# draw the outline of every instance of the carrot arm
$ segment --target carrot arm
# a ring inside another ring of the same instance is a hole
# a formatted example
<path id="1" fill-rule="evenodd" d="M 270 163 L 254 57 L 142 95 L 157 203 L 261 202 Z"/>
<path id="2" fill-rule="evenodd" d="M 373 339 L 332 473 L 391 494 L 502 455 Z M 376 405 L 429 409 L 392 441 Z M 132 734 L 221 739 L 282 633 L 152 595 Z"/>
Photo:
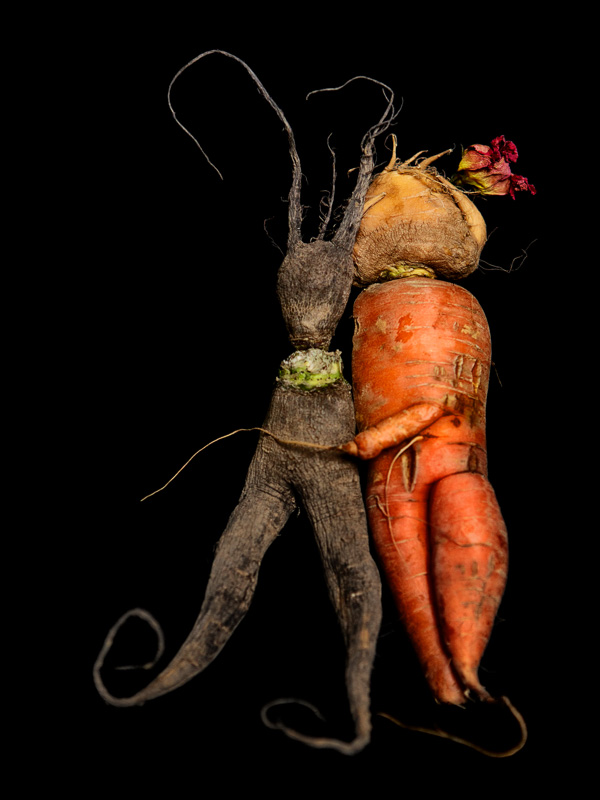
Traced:
<path id="1" fill-rule="evenodd" d="M 420 433 L 442 416 L 447 413 L 443 406 L 436 403 L 423 402 L 415 404 L 389 417 L 357 434 L 353 440 L 340 446 L 342 451 L 365 460 L 373 459 L 385 449 L 398 445 L 403 441 Z"/>

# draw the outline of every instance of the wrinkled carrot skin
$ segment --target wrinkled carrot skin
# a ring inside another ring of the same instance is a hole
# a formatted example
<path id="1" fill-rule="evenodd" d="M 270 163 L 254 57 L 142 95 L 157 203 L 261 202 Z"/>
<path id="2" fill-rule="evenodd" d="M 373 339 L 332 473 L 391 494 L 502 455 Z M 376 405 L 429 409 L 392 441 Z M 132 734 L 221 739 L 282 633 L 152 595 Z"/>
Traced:
<path id="1" fill-rule="evenodd" d="M 375 547 L 402 619 L 415 648 L 434 696 L 441 702 L 461 705 L 469 689 L 483 699 L 490 697 L 476 676 L 505 585 L 507 556 L 506 530 L 492 487 L 488 484 L 485 427 L 485 408 L 491 361 L 491 345 L 488 325 L 481 307 L 470 293 L 457 285 L 427 278 L 406 278 L 371 286 L 360 294 L 354 305 L 353 379 L 359 431 L 354 441 L 357 456 L 371 458 L 370 452 L 382 451 L 368 463 L 367 510 Z M 407 441 L 419 436 L 407 449 Z"/>
<path id="2" fill-rule="evenodd" d="M 433 485 L 430 498 L 430 527 L 433 582 L 436 602 L 443 628 L 443 636 L 452 655 L 452 664 L 464 686 L 482 697 L 488 695 L 479 682 L 477 672 L 480 661 L 490 637 L 493 623 L 506 581 L 508 554 L 507 531 L 492 487 L 483 475 L 475 473 L 459 473 L 442 479 Z"/>

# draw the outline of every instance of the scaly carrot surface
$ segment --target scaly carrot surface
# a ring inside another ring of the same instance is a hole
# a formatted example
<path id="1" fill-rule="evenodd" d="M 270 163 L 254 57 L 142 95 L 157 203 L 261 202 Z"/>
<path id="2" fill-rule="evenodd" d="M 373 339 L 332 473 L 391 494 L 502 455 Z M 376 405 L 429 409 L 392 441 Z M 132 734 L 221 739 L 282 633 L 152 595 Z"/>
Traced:
<path id="1" fill-rule="evenodd" d="M 418 276 L 374 285 L 363 291 L 354 304 L 353 377 L 359 436 L 344 449 L 370 461 L 366 505 L 377 552 L 400 613 L 435 697 L 441 702 L 462 704 L 469 689 L 485 700 L 489 696 L 476 675 L 505 585 L 507 558 L 506 529 L 492 488 L 488 482 L 485 429 L 485 407 L 491 360 L 491 345 L 488 325 L 481 307 L 469 292 L 454 284 Z"/>

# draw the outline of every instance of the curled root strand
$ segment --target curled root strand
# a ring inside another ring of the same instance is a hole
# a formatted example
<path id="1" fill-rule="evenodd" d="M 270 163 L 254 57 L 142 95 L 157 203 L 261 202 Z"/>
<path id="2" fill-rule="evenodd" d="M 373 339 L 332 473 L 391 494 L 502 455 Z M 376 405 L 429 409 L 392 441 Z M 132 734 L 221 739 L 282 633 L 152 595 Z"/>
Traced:
<path id="1" fill-rule="evenodd" d="M 353 741 L 349 742 L 327 737 L 312 737 L 297 731 L 280 722 L 275 722 L 269 718 L 268 713 L 274 706 L 290 704 L 298 704 L 310 709 L 317 718 L 324 721 L 324 717 L 316 707 L 305 701 L 293 698 L 282 698 L 271 702 L 264 706 L 261 711 L 261 719 L 266 726 L 272 729 L 281 731 L 290 738 L 311 746 L 315 748 L 326 749 L 333 749 L 345 755 L 353 755 L 365 748 L 369 739 L 368 735 L 356 737 Z"/>
<path id="2" fill-rule="evenodd" d="M 455 736 L 447 732 L 437 728 L 427 728 L 408 725 L 385 713 L 381 713 L 378 715 L 389 720 L 399 727 L 409 730 L 423 733 L 447 739 L 470 748 L 486 756 L 496 758 L 504 758 L 512 756 L 521 750 L 526 743 L 528 736 L 528 732 L 524 718 L 521 713 L 517 710 L 506 696 L 502 696 L 497 700 L 490 701 L 502 704 L 506 707 L 517 722 L 520 730 L 520 738 L 515 746 L 502 751 L 489 750 L 461 737 Z"/>
<path id="3" fill-rule="evenodd" d="M 107 655 L 112 648 L 117 633 L 129 618 L 136 617 L 147 622 L 157 635 L 157 650 L 155 656 L 151 661 L 141 665 L 123 665 L 116 668 L 120 670 L 142 669 L 147 670 L 152 669 L 162 656 L 165 648 L 164 634 L 160 625 L 148 611 L 140 608 L 135 608 L 122 615 L 108 632 L 93 668 L 93 676 L 95 685 L 101 697 L 109 702 L 114 702 L 114 698 L 107 690 L 101 677 L 100 673 Z"/>

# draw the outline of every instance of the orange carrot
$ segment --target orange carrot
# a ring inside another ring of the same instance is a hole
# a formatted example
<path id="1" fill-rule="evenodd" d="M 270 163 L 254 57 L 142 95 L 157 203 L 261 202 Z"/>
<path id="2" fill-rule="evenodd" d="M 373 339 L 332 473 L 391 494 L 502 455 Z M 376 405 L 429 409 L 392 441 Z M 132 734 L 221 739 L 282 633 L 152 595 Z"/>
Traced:
<path id="1" fill-rule="evenodd" d="M 430 516 L 433 582 L 444 637 L 452 657 L 452 664 L 464 686 L 481 696 L 485 696 L 477 675 L 478 666 L 490 636 L 493 623 L 506 581 L 507 551 L 507 533 L 493 489 L 484 475 L 469 472 L 450 475 L 433 484 L 430 500 Z"/>
<path id="2" fill-rule="evenodd" d="M 482 699 L 490 698 L 476 675 L 505 585 L 507 558 L 506 529 L 492 488 L 487 480 L 485 407 L 491 360 L 491 346 L 488 325 L 481 307 L 470 293 L 457 285 L 423 277 L 409 277 L 367 287 L 354 304 L 353 378 L 359 435 L 342 449 L 370 460 L 366 504 L 376 549 L 403 620 L 435 697 L 441 702 L 462 704 L 469 689 Z"/>

